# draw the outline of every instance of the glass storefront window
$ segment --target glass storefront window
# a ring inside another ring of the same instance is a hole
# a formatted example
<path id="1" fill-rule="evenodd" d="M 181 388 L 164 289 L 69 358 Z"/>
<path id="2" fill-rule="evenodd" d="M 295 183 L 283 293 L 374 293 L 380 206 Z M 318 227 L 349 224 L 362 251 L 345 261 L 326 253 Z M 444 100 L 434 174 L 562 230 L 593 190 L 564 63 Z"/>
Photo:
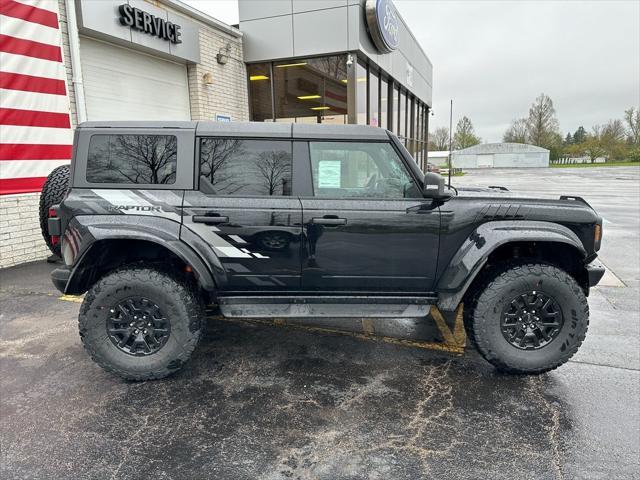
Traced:
<path id="1" fill-rule="evenodd" d="M 369 81 L 369 120 L 368 124 L 372 126 L 380 127 L 380 122 L 379 109 L 380 105 L 379 100 L 379 78 L 376 72 L 370 70 Z"/>
<path id="2" fill-rule="evenodd" d="M 399 107 L 398 125 L 399 125 L 398 131 L 398 135 L 403 139 L 407 137 L 406 121 L 407 115 L 407 99 L 406 95 L 404 91 L 400 92 Z"/>
<path id="3" fill-rule="evenodd" d="M 273 64 L 273 82 L 275 101 L 275 113 L 277 121 L 300 123 L 346 123 L 347 109 L 346 55 L 341 55 L 277 62 Z"/>
<path id="4" fill-rule="evenodd" d="M 350 120 L 362 125 L 369 125 L 389 129 L 397 135 L 413 154 L 416 150 L 415 142 L 423 142 L 425 133 L 424 104 L 413 97 L 411 93 L 402 90 L 402 86 L 384 73 L 371 67 L 361 59 L 357 60 L 352 67 L 355 71 L 350 70 L 347 64 L 348 54 L 321 57 L 288 59 L 274 62 L 248 64 L 247 68 L 250 114 L 251 121 L 271 121 L 301 123 L 322 123 L 345 124 Z M 354 89 L 348 88 L 350 79 L 355 79 Z M 349 103 L 355 107 L 355 112 L 348 112 Z"/>
<path id="5" fill-rule="evenodd" d="M 399 112 L 399 107 L 400 95 L 399 86 L 395 83 L 393 90 L 393 99 L 392 103 L 393 107 L 392 124 L 390 129 L 396 134 L 399 134 L 398 124 Z"/>
<path id="6" fill-rule="evenodd" d="M 381 77 L 380 86 L 380 127 L 388 129 L 391 127 L 388 124 L 388 111 L 391 104 L 391 99 L 389 99 L 389 88 L 386 78 Z"/>
<path id="7" fill-rule="evenodd" d="M 249 92 L 251 116 L 253 121 L 273 121 L 271 90 L 271 76 L 269 63 L 260 63 L 258 64 L 251 64 L 247 65 L 247 69 L 249 81 Z"/>
<path id="8" fill-rule="evenodd" d="M 367 116 L 368 107 L 367 92 L 367 70 L 365 65 L 359 62 L 358 61 L 356 73 L 356 92 L 357 124 L 366 126 L 368 117 Z"/>

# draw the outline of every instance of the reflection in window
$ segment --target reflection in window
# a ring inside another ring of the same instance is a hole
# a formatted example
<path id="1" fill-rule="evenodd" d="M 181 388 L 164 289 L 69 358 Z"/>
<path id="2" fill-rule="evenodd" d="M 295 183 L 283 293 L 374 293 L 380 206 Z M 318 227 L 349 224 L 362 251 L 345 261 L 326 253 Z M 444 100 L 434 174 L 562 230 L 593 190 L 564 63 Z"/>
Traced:
<path id="1" fill-rule="evenodd" d="M 200 190 L 206 194 L 227 195 L 237 195 L 278 196 L 291 194 L 291 181 L 292 163 L 291 142 L 287 141 L 253 140 L 247 140 L 216 138 L 202 138 L 200 149 Z"/>
<path id="2" fill-rule="evenodd" d="M 393 90 L 393 97 L 392 101 L 393 107 L 392 124 L 390 129 L 396 134 L 399 134 L 398 124 L 399 112 L 399 103 L 400 95 L 399 86 L 395 83 Z"/>
<path id="3" fill-rule="evenodd" d="M 272 110 L 270 67 L 270 63 L 261 63 L 259 64 L 251 64 L 247 65 L 247 69 L 249 77 L 249 88 L 251 113 L 253 121 L 271 121 L 273 117 Z"/>
<path id="4" fill-rule="evenodd" d="M 357 124 L 362 125 L 366 125 L 368 120 L 367 113 L 368 106 L 367 93 L 367 73 L 366 66 L 358 61 L 356 75 L 356 80 L 357 84 L 356 86 L 357 92 L 356 96 L 357 108 Z"/>
<path id="5" fill-rule="evenodd" d="M 380 87 L 380 111 L 381 109 L 380 126 L 383 128 L 390 129 L 390 125 L 388 125 L 388 110 L 391 105 L 391 100 L 389 99 L 388 84 L 385 78 L 381 78 Z"/>
<path id="6" fill-rule="evenodd" d="M 88 182 L 93 183 L 155 184 L 174 184 L 176 177 L 177 149 L 177 137 L 169 135 L 93 135 L 90 140 L 88 156 L 86 177 Z"/>
<path id="7" fill-rule="evenodd" d="M 310 151 L 314 192 L 314 196 L 339 198 L 350 197 L 373 198 L 414 198 L 420 196 L 404 165 L 391 145 L 386 143 L 330 142 L 310 142 Z"/>
<path id="8" fill-rule="evenodd" d="M 369 125 L 378 127 L 380 126 L 379 109 L 379 79 L 376 72 L 370 70 L 369 83 Z"/>
<path id="9" fill-rule="evenodd" d="M 398 135 L 403 139 L 407 137 L 407 128 L 406 130 L 407 122 L 407 99 L 406 95 L 403 90 L 400 95 L 399 103 L 398 130 Z"/>
<path id="10" fill-rule="evenodd" d="M 273 66 L 276 117 L 279 121 L 305 123 L 347 123 L 347 86 L 346 55 L 336 55 L 324 57 L 277 62 Z"/>

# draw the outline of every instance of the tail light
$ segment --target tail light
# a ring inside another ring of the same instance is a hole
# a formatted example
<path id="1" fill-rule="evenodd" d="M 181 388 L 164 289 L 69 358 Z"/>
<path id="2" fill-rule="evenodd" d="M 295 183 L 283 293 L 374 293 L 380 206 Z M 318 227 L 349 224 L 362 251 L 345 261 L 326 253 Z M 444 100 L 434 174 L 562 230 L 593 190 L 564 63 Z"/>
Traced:
<path id="1" fill-rule="evenodd" d="M 57 206 L 53 206 L 48 209 L 48 230 L 50 235 L 51 245 L 57 245 L 60 241 L 60 220 L 58 216 Z"/>

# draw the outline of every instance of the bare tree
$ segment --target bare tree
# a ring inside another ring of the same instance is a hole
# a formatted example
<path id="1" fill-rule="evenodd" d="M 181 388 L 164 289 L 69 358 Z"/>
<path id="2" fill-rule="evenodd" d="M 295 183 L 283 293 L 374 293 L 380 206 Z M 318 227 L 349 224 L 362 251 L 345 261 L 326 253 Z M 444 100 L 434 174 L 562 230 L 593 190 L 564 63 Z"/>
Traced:
<path id="1" fill-rule="evenodd" d="M 640 107 L 636 109 L 632 107 L 625 111 L 624 118 L 628 126 L 629 130 L 629 140 L 632 145 L 640 146 Z"/>
<path id="2" fill-rule="evenodd" d="M 120 183 L 125 182 L 137 184 L 169 184 L 175 182 L 177 145 L 176 137 L 168 135 L 106 135 L 96 137 L 92 140 L 90 149 L 87 175 L 93 182 L 107 182 Z"/>
<path id="3" fill-rule="evenodd" d="M 529 110 L 529 115 L 527 119 L 527 140 L 533 144 L 541 147 L 550 149 L 556 146 L 561 139 L 559 131 L 559 125 L 551 98 L 543 93 L 534 102 Z"/>
<path id="4" fill-rule="evenodd" d="M 264 184 L 269 195 L 286 194 L 286 190 L 291 186 L 289 185 L 291 174 L 291 153 L 284 151 L 266 151 L 260 153 L 257 157 L 256 162 L 256 166 L 260 175 L 264 180 Z"/>
<path id="5" fill-rule="evenodd" d="M 503 142 L 512 143 L 527 143 L 527 129 L 528 131 L 527 119 L 523 118 L 512 120 L 512 123 L 505 133 L 503 137 Z"/>
<path id="6" fill-rule="evenodd" d="M 201 142 L 200 161 L 200 175 L 208 180 L 213 187 L 223 189 L 225 194 L 233 194 L 243 187 L 242 179 L 238 172 L 232 168 L 224 168 L 232 159 L 242 157 L 245 153 L 244 144 L 242 140 L 212 138 L 207 138 Z"/>
<path id="7" fill-rule="evenodd" d="M 449 149 L 449 129 L 445 127 L 439 127 L 429 134 L 429 140 L 430 144 L 429 149 L 433 151 L 445 151 Z"/>
<path id="8" fill-rule="evenodd" d="M 476 136 L 472 123 L 468 117 L 464 116 L 458 121 L 454 138 L 454 149 L 463 149 L 479 144 L 481 140 L 480 137 Z"/>

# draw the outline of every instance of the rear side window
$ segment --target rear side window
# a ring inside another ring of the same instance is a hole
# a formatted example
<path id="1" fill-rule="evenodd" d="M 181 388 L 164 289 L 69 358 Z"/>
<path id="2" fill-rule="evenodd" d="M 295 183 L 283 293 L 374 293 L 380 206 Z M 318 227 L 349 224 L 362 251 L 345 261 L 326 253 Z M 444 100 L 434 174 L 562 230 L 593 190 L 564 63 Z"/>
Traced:
<path id="1" fill-rule="evenodd" d="M 90 140 L 88 156 L 86 180 L 91 183 L 140 184 L 152 185 L 157 184 L 174 184 L 176 179 L 177 151 L 177 137 L 170 135 L 93 135 Z"/>
<path id="2" fill-rule="evenodd" d="M 260 196 L 286 196 L 291 195 L 292 164 L 292 145 L 290 141 L 270 140 L 254 140 L 211 138 L 202 138 L 200 146 L 200 189 L 203 193 L 219 195 Z"/>

